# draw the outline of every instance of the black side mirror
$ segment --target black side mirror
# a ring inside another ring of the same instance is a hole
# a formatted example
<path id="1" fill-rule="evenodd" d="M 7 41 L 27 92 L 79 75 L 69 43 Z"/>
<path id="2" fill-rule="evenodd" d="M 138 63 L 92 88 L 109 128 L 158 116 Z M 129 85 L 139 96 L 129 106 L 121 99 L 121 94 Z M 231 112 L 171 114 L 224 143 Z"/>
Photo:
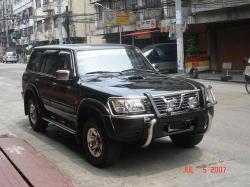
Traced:
<path id="1" fill-rule="evenodd" d="M 62 81 L 68 81 L 70 76 L 70 71 L 68 70 L 57 70 L 56 73 L 56 79 Z"/>

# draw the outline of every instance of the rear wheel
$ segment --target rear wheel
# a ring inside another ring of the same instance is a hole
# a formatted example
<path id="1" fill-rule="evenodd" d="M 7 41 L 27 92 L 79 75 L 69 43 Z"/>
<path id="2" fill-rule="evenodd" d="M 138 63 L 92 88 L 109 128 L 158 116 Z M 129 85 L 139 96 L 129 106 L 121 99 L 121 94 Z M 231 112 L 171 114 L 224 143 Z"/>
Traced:
<path id="1" fill-rule="evenodd" d="M 106 133 L 102 123 L 98 120 L 94 119 L 90 119 L 84 124 L 83 133 L 83 146 L 87 161 L 96 166 L 101 168 L 110 166 L 112 165 L 119 160 L 120 154 L 120 150 L 121 146 L 119 142 L 114 141 L 109 138 Z"/>
<path id="2" fill-rule="evenodd" d="M 174 135 L 170 136 L 170 137 L 174 144 L 175 144 L 181 147 L 187 148 L 192 147 L 198 144 L 202 141 L 204 135 L 202 134 L 178 134 Z"/>
<path id="3" fill-rule="evenodd" d="M 45 131 L 48 125 L 48 123 L 47 122 L 43 120 L 38 111 L 38 108 L 34 100 L 34 98 L 33 100 L 32 98 L 28 100 L 28 116 L 30 124 L 33 130 L 38 131 Z"/>
<path id="4" fill-rule="evenodd" d="M 246 90 L 248 93 L 249 95 L 250 93 L 250 80 L 246 80 L 245 86 Z"/>

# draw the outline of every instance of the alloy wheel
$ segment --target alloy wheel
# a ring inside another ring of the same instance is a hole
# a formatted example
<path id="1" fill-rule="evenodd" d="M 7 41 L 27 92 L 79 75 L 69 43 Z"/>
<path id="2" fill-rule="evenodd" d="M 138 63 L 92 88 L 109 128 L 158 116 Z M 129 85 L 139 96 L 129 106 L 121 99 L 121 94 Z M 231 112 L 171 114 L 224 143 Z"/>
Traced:
<path id="1" fill-rule="evenodd" d="M 103 147 L 103 145 L 100 133 L 99 132 L 96 128 L 90 128 L 87 133 L 87 142 L 88 148 L 92 156 L 94 156 L 96 158 L 100 157 L 102 153 Z"/>
<path id="2" fill-rule="evenodd" d="M 29 113 L 30 119 L 33 124 L 36 124 L 37 120 L 37 116 L 36 109 L 33 103 L 31 103 L 29 107 Z"/>

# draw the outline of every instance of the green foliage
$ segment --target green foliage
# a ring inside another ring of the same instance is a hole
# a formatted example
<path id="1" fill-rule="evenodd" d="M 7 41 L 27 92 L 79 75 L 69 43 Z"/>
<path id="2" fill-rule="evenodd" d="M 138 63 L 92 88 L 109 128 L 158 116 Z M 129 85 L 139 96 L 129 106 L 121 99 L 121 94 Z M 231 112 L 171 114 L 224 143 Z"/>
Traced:
<path id="1" fill-rule="evenodd" d="M 191 37 L 187 39 L 186 44 L 186 49 L 185 51 L 187 56 L 195 55 L 198 53 L 197 46 L 196 48 L 197 44 L 195 37 L 196 36 L 191 36 Z"/>

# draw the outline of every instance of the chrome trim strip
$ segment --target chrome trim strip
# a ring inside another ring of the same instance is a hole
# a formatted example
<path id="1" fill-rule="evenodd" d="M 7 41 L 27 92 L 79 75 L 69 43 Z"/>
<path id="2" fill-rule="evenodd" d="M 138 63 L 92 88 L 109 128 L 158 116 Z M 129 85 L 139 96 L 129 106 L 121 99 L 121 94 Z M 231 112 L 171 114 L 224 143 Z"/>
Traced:
<path id="1" fill-rule="evenodd" d="M 198 89 L 194 89 L 196 90 L 187 90 L 179 91 L 168 93 L 164 93 L 160 94 L 152 95 L 152 97 L 167 96 L 177 95 L 180 94 L 185 94 L 190 93 L 197 92 L 201 91 Z"/>
<path id="2" fill-rule="evenodd" d="M 67 127 L 66 127 L 60 123 L 50 119 L 44 117 L 43 120 L 44 120 L 55 125 L 56 126 L 70 133 L 75 135 L 76 133 L 77 132 L 73 130 Z"/>
<path id="3" fill-rule="evenodd" d="M 152 114 L 143 114 L 139 115 L 112 115 L 113 118 L 126 119 L 133 119 L 140 118 L 149 117 L 153 117 L 156 115 Z"/>

